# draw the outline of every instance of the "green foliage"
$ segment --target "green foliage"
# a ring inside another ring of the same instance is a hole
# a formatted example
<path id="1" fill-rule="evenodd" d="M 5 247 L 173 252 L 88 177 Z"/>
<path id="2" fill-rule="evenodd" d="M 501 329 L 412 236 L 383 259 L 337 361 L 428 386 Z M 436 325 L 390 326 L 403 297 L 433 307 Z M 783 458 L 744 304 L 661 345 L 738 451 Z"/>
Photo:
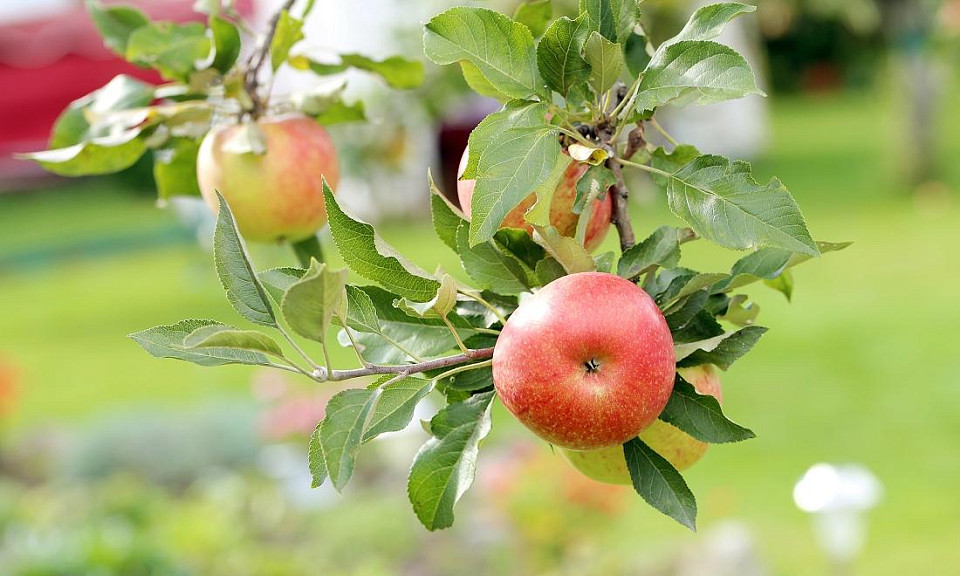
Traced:
<path id="1" fill-rule="evenodd" d="M 564 95 L 571 93 L 575 86 L 581 85 L 591 74 L 591 66 L 581 55 L 589 30 L 589 24 L 585 16 L 581 16 L 575 20 L 565 17 L 557 19 L 546 31 L 537 48 L 537 64 L 548 86 L 552 89 Z"/>
<path id="2" fill-rule="evenodd" d="M 419 519 L 430 531 L 452 526 L 454 519 L 453 507 L 473 482 L 480 442 L 490 432 L 490 411 L 494 393 L 486 392 L 475 395 L 464 401 L 450 404 L 430 420 L 430 431 L 432 438 L 425 443 L 414 460 L 408 482 L 408 494 Z"/>
<path id="3" fill-rule="evenodd" d="M 737 425 L 726 418 L 717 399 L 712 396 L 699 394 L 693 386 L 678 375 L 675 382 L 673 392 L 667 405 L 661 414 L 660 419 L 673 425 L 695 438 L 704 442 L 715 443 L 737 442 L 753 438 L 755 434 L 750 430 Z"/>
<path id="4" fill-rule="evenodd" d="M 287 10 L 283 10 L 280 14 L 275 34 L 271 42 L 270 51 L 271 67 L 275 73 L 287 59 L 290 53 L 292 47 L 304 38 L 302 30 L 303 24 L 302 20 L 292 17 Z"/>
<path id="5" fill-rule="evenodd" d="M 339 491 L 345 487 L 353 473 L 355 462 L 363 437 L 364 426 L 377 397 L 377 391 L 369 389 L 348 389 L 337 394 L 328 402 L 325 417 L 318 427 L 318 432 L 315 437 L 319 443 L 328 476 L 335 488 Z"/>
<path id="6" fill-rule="evenodd" d="M 424 26 L 424 50 L 427 57 L 436 64 L 449 64 L 466 61 L 475 66 L 485 80 L 497 91 L 509 97 L 523 99 L 542 93 L 540 74 L 538 70 L 533 36 L 529 28 L 497 12 L 484 8 L 454 7 L 436 16 Z"/>
<path id="7" fill-rule="evenodd" d="M 517 6 L 514 14 L 513 19 L 529 28 L 534 37 L 538 38 L 543 35 L 549 23 L 552 16 L 552 0 L 525 0 Z"/>
<path id="8" fill-rule="evenodd" d="M 345 288 L 347 277 L 347 270 L 329 271 L 325 265 L 313 260 L 308 270 L 302 277 L 287 288 L 281 302 L 281 311 L 288 325 L 297 333 L 303 337 L 322 342 L 334 315 L 343 316 L 346 305 L 346 295 Z"/>
<path id="9" fill-rule="evenodd" d="M 634 488 L 639 495 L 651 506 L 690 529 L 695 531 L 697 508 L 695 497 L 680 474 L 668 461 L 642 442 L 638 437 L 623 445 L 626 462 Z"/>
<path id="10" fill-rule="evenodd" d="M 153 22 L 140 27 L 133 31 L 128 38 L 125 56 L 127 60 L 135 64 L 156 69 L 168 80 L 188 82 L 191 74 L 197 70 L 197 63 L 206 60 L 211 51 L 212 45 L 204 25 L 199 23 L 176 24 L 169 22 Z"/>
<path id="11" fill-rule="evenodd" d="M 224 288 L 228 299 L 238 313 L 252 322 L 268 326 L 276 326 L 276 319 L 265 290 L 253 270 L 231 212 L 225 200 L 218 193 L 219 205 L 219 216 L 217 220 L 214 242 L 214 254 L 217 273 Z"/>

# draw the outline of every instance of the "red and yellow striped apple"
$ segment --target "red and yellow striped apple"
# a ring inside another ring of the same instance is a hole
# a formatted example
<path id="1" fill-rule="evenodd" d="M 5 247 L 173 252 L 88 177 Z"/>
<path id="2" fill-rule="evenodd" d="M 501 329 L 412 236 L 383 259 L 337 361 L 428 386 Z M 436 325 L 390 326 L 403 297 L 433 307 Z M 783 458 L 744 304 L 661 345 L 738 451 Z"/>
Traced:
<path id="1" fill-rule="evenodd" d="M 685 470 L 700 460 L 707 450 L 708 444 L 695 439 L 674 426 L 661 420 L 656 420 L 639 434 L 641 440 L 671 463 L 678 470 Z M 621 446 L 612 446 L 604 449 L 585 451 L 563 450 L 564 455 L 573 467 L 592 479 L 609 484 L 631 484 L 631 479 L 626 464 Z M 694 386 L 698 393 L 713 396 L 722 402 L 722 390 L 719 376 L 710 364 L 677 370 L 679 374 Z"/>
<path id="2" fill-rule="evenodd" d="M 232 150 L 229 144 L 243 127 L 239 125 L 219 126 L 210 131 L 201 143 L 197 160 L 198 183 L 205 201 L 216 212 L 219 207 L 216 190 L 227 200 L 242 235 L 250 241 L 300 241 L 316 233 L 327 221 L 321 182 L 323 176 L 334 191 L 340 178 L 336 150 L 327 132 L 314 120 L 301 116 L 289 116 L 280 118 L 262 118 L 256 122 L 265 139 L 266 152 L 262 154 Z"/>
<path id="3" fill-rule="evenodd" d="M 561 235 L 571 237 L 575 236 L 579 215 L 573 213 L 572 209 L 576 199 L 578 181 L 589 168 L 588 164 L 573 161 L 569 164 L 555 190 L 550 207 L 550 222 Z M 608 192 L 603 199 L 595 201 L 584 239 L 585 248 L 589 251 L 595 250 L 604 240 L 609 229 L 612 211 L 612 196 Z M 470 220 L 472 213 L 472 200 L 476 181 L 471 179 L 459 180 L 465 170 L 468 162 L 468 150 L 464 150 L 458 170 L 457 192 L 460 204 L 465 216 Z M 515 228 L 522 229 L 532 234 L 533 228 L 524 218 L 524 214 L 536 203 L 536 195 L 532 194 L 507 214 L 500 228 Z"/>
<path id="4" fill-rule="evenodd" d="M 556 446 L 578 450 L 587 450 L 619 445 L 634 437 L 656 420 L 669 398 L 673 387 L 675 364 L 672 336 L 660 310 L 646 292 L 628 280 L 606 273 L 586 272 L 565 276 L 554 281 L 524 301 L 507 321 L 496 343 L 493 358 L 493 380 L 499 397 L 507 409 L 521 422 L 536 434 Z"/>

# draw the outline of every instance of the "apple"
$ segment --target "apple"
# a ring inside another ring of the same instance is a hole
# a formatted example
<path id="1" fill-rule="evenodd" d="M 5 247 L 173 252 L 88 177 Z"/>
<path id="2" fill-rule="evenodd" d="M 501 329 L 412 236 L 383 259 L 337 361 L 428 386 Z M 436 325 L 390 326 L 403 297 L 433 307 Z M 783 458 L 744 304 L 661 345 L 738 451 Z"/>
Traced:
<path id="1" fill-rule="evenodd" d="M 205 201 L 216 213 L 219 208 L 216 190 L 227 200 L 242 235 L 250 241 L 300 241 L 316 233 L 327 221 L 321 182 L 323 176 L 334 191 L 340 178 L 336 150 L 327 132 L 314 120 L 301 116 L 288 116 L 277 118 L 261 118 L 255 122 L 265 138 L 266 151 L 262 154 L 232 150 L 234 138 L 242 138 L 244 126 L 235 124 L 216 127 L 209 132 L 201 143 L 197 160 L 198 183 Z"/>
<path id="2" fill-rule="evenodd" d="M 579 215 L 573 213 L 572 209 L 576 198 L 576 187 L 579 180 L 589 168 L 588 164 L 573 161 L 569 164 L 556 188 L 550 207 L 550 222 L 561 235 L 571 237 L 575 236 Z M 609 192 L 601 201 L 596 199 L 584 238 L 585 248 L 589 251 L 595 250 L 603 241 L 609 229 L 612 211 L 612 197 Z M 461 208 L 468 221 L 472 213 L 472 201 L 475 185 L 475 179 L 459 180 L 467 167 L 469 150 L 465 150 L 460 161 L 458 172 L 457 191 Z M 516 228 L 525 230 L 532 234 L 533 228 L 524 218 L 524 214 L 536 203 L 536 195 L 532 194 L 508 213 L 500 228 Z"/>
<path id="3" fill-rule="evenodd" d="M 707 450 L 708 444 L 695 439 L 672 425 L 661 420 L 656 420 L 639 434 L 640 439 L 656 452 L 665 458 L 677 469 L 681 471 L 687 469 L 700 460 Z M 562 450 L 563 454 L 574 467 L 585 475 L 597 481 L 612 484 L 631 484 L 631 479 L 626 464 L 621 446 L 613 446 L 598 450 L 586 451 Z M 711 364 L 694 367 L 678 369 L 678 373 L 695 387 L 698 393 L 712 395 L 722 402 L 722 391 L 719 377 Z"/>
<path id="4" fill-rule="evenodd" d="M 557 446 L 577 450 L 588 450 L 620 445 L 654 422 L 667 403 L 673 387 L 675 364 L 672 336 L 660 310 L 646 292 L 631 282 L 609 273 L 587 272 L 560 277 L 523 301 L 504 326 L 495 346 L 492 362 L 494 385 L 504 406 L 522 423 L 540 437 Z"/>

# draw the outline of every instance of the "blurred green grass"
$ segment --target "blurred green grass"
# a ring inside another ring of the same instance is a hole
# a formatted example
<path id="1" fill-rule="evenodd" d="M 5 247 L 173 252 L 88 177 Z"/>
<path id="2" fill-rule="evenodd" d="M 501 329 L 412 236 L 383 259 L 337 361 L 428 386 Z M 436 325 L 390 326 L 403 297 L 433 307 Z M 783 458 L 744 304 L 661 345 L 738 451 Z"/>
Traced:
<path id="1" fill-rule="evenodd" d="M 791 504 L 791 487 L 807 467 L 818 461 L 864 463 L 877 473 L 887 488 L 885 502 L 875 512 L 861 573 L 877 575 L 911 574 L 922 564 L 938 574 L 959 565 L 960 499 L 956 498 L 960 441 L 960 359 L 954 349 L 955 327 L 960 324 L 960 261 L 954 251 L 960 244 L 960 165 L 960 112 L 946 107 L 942 119 L 944 177 L 942 183 L 913 196 L 903 185 L 901 121 L 893 112 L 896 100 L 882 92 L 877 96 L 855 93 L 773 101 L 771 153 L 755 165 L 759 175 L 781 177 L 797 198 L 817 239 L 855 241 L 853 248 L 796 269 L 797 290 L 790 305 L 778 294 L 760 287 L 750 291 L 762 308 L 761 323 L 773 327 L 754 352 L 724 376 L 728 414 L 757 431 L 759 438 L 736 447 L 717 446 L 687 477 L 701 502 L 701 527 L 729 517 L 744 519 L 754 529 L 762 553 L 780 575 L 820 574 L 825 571 L 805 517 Z M 252 370 L 241 367 L 210 369 L 150 358 L 124 335 L 146 327 L 193 316 L 236 320 L 217 284 L 210 256 L 187 244 L 94 259 L 83 257 L 0 276 L 0 356 L 20 369 L 22 398 L 10 424 L 18 430 L 43 421 L 83 420 L 128 404 L 181 405 L 220 395 L 247 396 Z M 59 190 L 28 196 L 0 197 L 0 255 L 107 234 L 133 235 L 171 228 L 173 216 L 155 208 L 147 195 L 134 196 L 112 183 L 91 180 Z M 612 554 L 661 553 L 673 544 L 695 538 L 638 503 L 632 513 L 593 537 Z M 434 238 L 428 222 L 385 225 L 386 240 L 426 268 L 459 269 L 454 256 Z M 723 271 L 737 256 L 696 244 L 685 251 L 686 265 Z M 669 216 L 662 204 L 635 207 L 640 233 L 648 232 Z M 273 248 L 257 248 L 254 253 L 260 267 L 282 263 L 288 256 Z M 502 429 L 515 428 L 501 412 L 494 423 Z M 350 353 L 338 349 L 334 362 L 351 362 Z"/>

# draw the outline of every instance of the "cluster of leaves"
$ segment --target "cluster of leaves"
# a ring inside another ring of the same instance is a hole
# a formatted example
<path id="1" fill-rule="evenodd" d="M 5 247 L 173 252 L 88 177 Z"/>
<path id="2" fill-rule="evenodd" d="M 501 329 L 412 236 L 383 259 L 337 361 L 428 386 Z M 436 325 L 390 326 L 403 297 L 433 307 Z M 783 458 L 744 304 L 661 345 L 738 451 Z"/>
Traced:
<path id="1" fill-rule="evenodd" d="M 454 7 L 425 24 L 424 46 L 427 57 L 439 64 L 459 63 L 469 84 L 478 92 L 504 101 L 503 108 L 484 119 L 471 134 L 465 178 L 476 179 L 471 220 L 447 202 L 430 181 L 433 222 L 439 239 L 456 253 L 472 285 L 464 285 L 440 269 L 430 274 L 406 260 L 380 238 L 373 227 L 344 212 L 328 188 L 324 190 L 332 237 L 348 269 L 373 285 L 348 285 L 348 273 L 312 260 L 308 268 L 282 268 L 256 272 L 247 257 L 228 206 L 222 202 L 214 241 L 217 270 L 233 308 L 249 321 L 275 330 L 288 342 L 285 347 L 267 333 L 207 320 L 187 320 L 132 335 L 150 354 L 208 365 L 242 363 L 285 369 L 325 383 L 369 376 L 370 385 L 337 393 L 310 441 L 310 466 L 316 486 L 328 480 L 339 491 L 349 482 L 360 447 L 380 434 L 408 426 L 418 402 L 435 390 L 447 402 L 425 426 L 430 436 L 413 461 L 407 491 L 418 518 L 431 530 L 451 526 L 454 506 L 473 481 L 480 444 L 491 429 L 490 413 L 494 397 L 490 357 L 499 332 L 523 296 L 566 274 L 598 270 L 635 281 L 656 300 L 672 332 L 678 367 L 712 364 L 724 370 L 752 349 L 766 329 L 755 325 L 758 309 L 740 289 L 760 281 L 790 297 L 793 289 L 792 266 L 846 245 L 814 242 L 794 200 L 781 182 L 757 183 L 748 164 L 701 153 L 689 145 L 655 146 L 646 141 L 645 128 L 661 129 L 653 116 L 665 104 L 704 104 L 758 93 L 752 71 L 739 53 L 713 41 L 728 21 L 754 8 L 734 3 L 701 7 L 679 34 L 654 49 L 639 24 L 639 8 L 635 0 L 581 0 L 579 17 L 551 20 L 549 0 L 531 0 L 520 7 L 514 19 L 484 8 Z M 696 500 L 677 470 L 637 438 L 624 445 L 624 454 L 636 491 L 655 508 L 693 529 L 696 515 Z M 753 432 L 726 419 L 716 399 L 701 395 L 679 376 L 661 418 L 703 442 L 722 443 L 746 440 Z M 662 189 L 671 208 L 689 227 L 663 227 L 636 243 L 624 208 L 628 194 L 620 173 L 624 167 L 647 171 Z M 574 209 L 580 220 L 574 237 L 564 237 L 550 224 L 550 205 L 557 181 L 572 160 L 591 165 L 578 184 Z M 582 247 L 592 199 L 615 193 L 614 220 L 621 238 L 621 253 L 590 254 Z M 704 273 L 680 266 L 682 244 L 701 238 L 735 250 L 752 250 L 725 273 Z M 338 370 L 329 365 L 330 327 L 338 328 L 336 341 L 355 350 L 362 368 Z M 534 232 L 501 228 L 505 216 L 533 194 L 537 201 L 525 215 Z M 300 346 L 293 335 L 318 343 L 326 361 L 318 365 Z"/>
<path id="2" fill-rule="evenodd" d="M 229 0 L 207 0 L 195 3 L 201 21 L 182 23 L 152 20 L 136 7 L 87 1 L 88 11 L 109 49 L 136 66 L 154 69 L 166 82 L 156 86 L 126 75 L 119 75 L 101 88 L 71 103 L 55 123 L 47 150 L 23 156 L 64 177 L 114 173 L 129 167 L 151 150 L 158 196 L 163 199 L 176 195 L 199 195 L 195 165 L 200 141 L 216 124 L 238 121 L 266 114 L 301 113 L 325 125 L 365 120 L 363 101 L 345 103 L 343 73 L 352 68 L 373 73 L 395 88 L 413 88 L 422 82 L 424 75 L 422 63 L 394 56 L 381 61 L 356 53 L 339 54 L 330 62 L 321 62 L 294 50 L 304 38 L 303 25 L 315 2 L 308 1 L 298 16 L 291 14 L 291 1 L 279 12 L 266 36 L 255 36 Z M 273 75 L 284 65 L 330 79 L 310 89 L 272 100 L 258 82 L 258 72 L 267 59 Z M 240 152 L 263 153 L 263 138 L 254 124 L 249 124 L 232 147 Z"/>

